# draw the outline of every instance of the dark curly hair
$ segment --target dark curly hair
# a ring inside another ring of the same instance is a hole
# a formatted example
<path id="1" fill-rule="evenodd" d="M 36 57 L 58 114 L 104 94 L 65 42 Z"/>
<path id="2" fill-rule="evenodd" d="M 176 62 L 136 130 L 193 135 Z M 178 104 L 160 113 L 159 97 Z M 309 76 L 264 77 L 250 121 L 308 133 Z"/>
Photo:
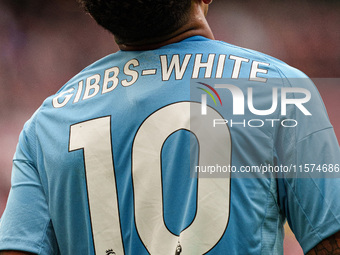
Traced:
<path id="1" fill-rule="evenodd" d="M 117 42 L 134 42 L 158 37 L 162 37 L 175 31 L 185 23 L 189 17 L 188 13 L 191 5 L 191 0 L 77 0 L 82 6 L 97 22 L 100 25 L 115 35 Z"/>

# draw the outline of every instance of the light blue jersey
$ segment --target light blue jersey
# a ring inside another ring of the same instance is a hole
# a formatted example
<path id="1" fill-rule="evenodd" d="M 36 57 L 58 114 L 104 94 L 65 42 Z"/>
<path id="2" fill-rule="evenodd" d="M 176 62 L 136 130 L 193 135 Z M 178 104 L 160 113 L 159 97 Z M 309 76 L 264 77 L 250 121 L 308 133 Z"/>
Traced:
<path id="1" fill-rule="evenodd" d="M 54 95 L 49 97 L 26 124 L 21 134 L 14 159 L 11 190 L 7 206 L 1 220 L 0 231 L 0 249 L 21 250 L 39 254 L 95 254 L 100 255 L 119 254 L 179 254 L 283 254 L 283 224 L 287 219 L 304 251 L 308 251 L 324 239 L 340 230 L 340 178 L 334 178 L 339 174 L 340 152 L 338 144 L 321 99 L 313 84 L 299 71 L 269 56 L 250 50 L 197 36 L 155 50 L 126 52 L 120 51 L 95 62 L 73 78 Z"/>

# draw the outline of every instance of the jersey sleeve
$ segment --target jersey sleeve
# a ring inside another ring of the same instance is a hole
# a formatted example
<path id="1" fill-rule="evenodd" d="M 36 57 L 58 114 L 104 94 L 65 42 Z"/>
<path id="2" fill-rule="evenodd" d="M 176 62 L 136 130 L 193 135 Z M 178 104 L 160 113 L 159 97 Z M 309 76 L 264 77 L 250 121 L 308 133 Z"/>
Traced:
<path id="1" fill-rule="evenodd" d="M 314 84 L 308 78 L 290 80 L 287 86 L 298 87 L 309 91 L 311 95 L 311 99 L 303 105 L 309 111 L 310 115 L 304 113 L 292 104 L 287 109 L 287 118 L 295 119 L 299 125 L 294 128 L 281 128 L 277 136 L 277 145 L 278 163 L 289 167 L 292 171 L 283 174 L 283 178 L 279 178 L 279 193 L 280 205 L 282 210 L 286 216 L 290 226 L 305 253 L 314 247 L 320 242 L 340 230 L 340 175 L 339 171 L 340 159 L 340 151 L 338 142 L 321 98 Z M 294 94 L 291 98 L 298 98 L 300 95 Z"/>
<path id="2" fill-rule="evenodd" d="M 17 250 L 29 252 L 37 254 L 58 254 L 58 250 L 48 209 L 47 199 L 35 164 L 35 151 L 34 119 L 27 122 L 19 137 L 19 141 L 15 155 L 14 154 L 11 184 L 11 188 L 6 208 L 2 216 L 0 226 L 0 250 Z"/>

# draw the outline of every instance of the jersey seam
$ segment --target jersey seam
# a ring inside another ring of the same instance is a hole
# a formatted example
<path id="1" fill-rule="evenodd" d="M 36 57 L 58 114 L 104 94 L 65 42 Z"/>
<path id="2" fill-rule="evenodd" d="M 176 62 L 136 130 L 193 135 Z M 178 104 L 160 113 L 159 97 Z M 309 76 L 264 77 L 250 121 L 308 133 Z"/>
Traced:
<path id="1" fill-rule="evenodd" d="M 13 162 L 23 162 L 32 164 L 34 167 L 34 162 L 29 160 L 23 159 L 13 159 Z"/>
<path id="2" fill-rule="evenodd" d="M 317 188 L 319 192 L 322 197 L 324 202 L 328 205 L 329 205 L 329 204 L 322 193 L 318 186 L 316 184 L 314 179 L 312 177 L 313 182 Z M 330 211 L 333 216 L 335 220 L 336 218 L 336 220 L 339 224 L 340 222 L 336 216 L 331 209 Z M 317 229 L 316 227 L 315 229 Z"/>
<path id="3" fill-rule="evenodd" d="M 269 199 L 270 194 L 268 194 L 266 200 L 266 206 L 264 215 L 261 225 L 261 254 L 263 254 L 264 245 L 263 240 L 263 235 L 265 219 L 266 219 L 268 211 Z M 272 178 L 271 180 L 270 178 L 270 182 L 269 187 L 271 187 Z M 270 191 L 269 193 L 271 193 Z"/>
<path id="4" fill-rule="evenodd" d="M 261 254 L 263 254 L 264 245 L 263 242 L 263 233 L 264 229 L 263 231 L 265 221 L 267 214 L 268 210 L 269 198 L 270 195 L 268 193 L 266 200 L 266 205 L 265 212 L 261 225 Z M 269 188 L 271 185 L 271 181 L 273 180 L 270 180 L 270 183 Z"/>
<path id="5" fill-rule="evenodd" d="M 260 53 L 246 48 L 240 47 L 238 47 L 234 45 L 226 43 L 222 41 L 214 41 L 216 42 L 223 45 L 228 45 L 230 47 L 237 49 L 242 50 L 248 53 L 256 55 L 256 56 L 265 60 L 269 62 L 275 68 L 277 72 L 280 76 L 280 78 L 283 78 L 282 75 L 286 78 L 287 78 L 283 73 L 279 67 L 274 63 L 273 64 L 273 60 L 270 59 L 266 56 Z M 287 66 L 289 65 L 285 63 Z"/>
<path id="6" fill-rule="evenodd" d="M 39 253 L 37 254 L 41 254 L 41 252 L 43 248 L 43 242 L 44 244 L 43 240 L 45 240 L 47 235 L 47 229 L 49 225 L 49 220 L 48 220 L 45 225 L 44 230 L 42 236 L 40 240 L 40 244 L 38 245 L 39 247 Z"/>
<path id="7" fill-rule="evenodd" d="M 304 208 L 300 202 L 299 198 L 295 191 L 293 189 L 289 182 L 288 182 L 286 178 L 285 177 L 285 182 L 291 191 L 294 196 L 299 207 L 304 216 L 307 221 L 309 225 L 312 229 L 313 231 L 310 233 L 314 233 L 315 237 L 316 237 L 320 240 L 318 241 L 322 241 L 322 237 L 321 237 L 317 227 L 313 224 L 311 220 L 308 216 L 305 209 Z M 327 127 L 313 132 L 309 134 L 298 140 L 297 139 L 297 133 L 295 130 L 294 134 L 295 139 L 295 145 L 296 145 L 305 139 L 314 134 L 327 129 L 332 128 L 333 127 Z M 295 157 L 294 161 L 296 161 L 297 157 L 297 150 L 295 150 Z M 292 87 L 291 83 L 289 81 L 286 76 L 288 84 Z M 325 201 L 324 196 L 319 192 L 322 196 L 324 202 Z M 294 117 L 296 114 L 296 108 L 293 113 L 294 113 Z M 306 237 L 302 237 L 304 238 L 300 241 L 304 241 Z M 335 215 L 331 212 L 335 219 L 336 219 Z M 313 179 L 313 183 L 315 184 L 315 182 Z M 316 187 L 318 186 L 316 185 L 315 185 Z M 319 188 L 318 189 L 320 192 Z"/>
<path id="8" fill-rule="evenodd" d="M 291 191 L 294 195 L 294 197 L 296 200 L 299 206 L 299 207 L 304 215 L 309 224 L 313 230 L 313 233 L 314 231 L 316 235 L 319 239 L 321 241 L 322 239 L 319 233 L 315 227 L 312 223 L 310 219 L 306 213 L 305 210 L 301 204 L 299 199 L 297 195 L 294 191 L 289 182 L 285 179 L 286 184 L 288 185 Z"/>
<path id="9" fill-rule="evenodd" d="M 321 239 L 321 238 L 319 234 L 316 230 L 310 219 L 304 209 L 296 193 L 293 189 L 289 182 L 288 182 L 285 177 L 285 181 L 287 185 L 291 191 L 295 198 L 299 207 L 306 219 L 308 223 L 316 234 L 319 239 L 320 241 Z M 294 132 L 294 136 L 295 146 L 298 142 L 297 141 L 297 132 L 295 128 Z M 287 77 L 282 73 L 282 75 L 284 75 L 287 80 L 287 81 L 290 86 L 290 87 L 294 87 L 292 85 L 289 81 Z M 294 160 L 296 163 L 297 156 L 297 152 L 296 149 L 294 154 L 295 156 Z M 294 117 L 296 117 L 296 109 L 292 112 L 294 113 Z"/>
<path id="10" fill-rule="evenodd" d="M 296 142 L 297 144 L 301 142 L 311 136 L 315 134 L 316 133 L 330 129 L 334 129 L 333 128 L 331 125 L 330 127 L 326 127 L 322 129 L 314 131 L 309 134 L 308 134 Z"/>

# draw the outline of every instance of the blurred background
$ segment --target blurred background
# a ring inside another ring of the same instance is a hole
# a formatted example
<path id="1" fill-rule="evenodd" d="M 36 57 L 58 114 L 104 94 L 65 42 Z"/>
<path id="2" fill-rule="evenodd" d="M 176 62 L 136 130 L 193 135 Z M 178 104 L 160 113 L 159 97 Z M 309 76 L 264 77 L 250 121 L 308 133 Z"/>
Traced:
<path id="1" fill-rule="evenodd" d="M 108 54 L 118 50 L 111 35 L 97 26 L 93 20 L 79 9 L 75 1 L 65 0 L 0 0 L 0 161 L 0 216 L 4 210 L 10 186 L 11 159 L 14 153 L 19 134 L 24 123 L 40 105 L 46 97 L 54 93 L 75 74 L 94 61 Z M 208 14 L 208 19 L 214 32 L 216 39 L 263 52 L 278 58 L 303 71 L 311 78 L 340 78 L 340 1 L 274 0 L 245 1 L 215 0 Z M 322 96 L 338 138 L 340 137 L 340 86 L 332 79 L 323 79 L 317 86 Z M 293 235 L 287 227 L 285 242 L 285 254 L 303 254 L 295 240 Z"/>

